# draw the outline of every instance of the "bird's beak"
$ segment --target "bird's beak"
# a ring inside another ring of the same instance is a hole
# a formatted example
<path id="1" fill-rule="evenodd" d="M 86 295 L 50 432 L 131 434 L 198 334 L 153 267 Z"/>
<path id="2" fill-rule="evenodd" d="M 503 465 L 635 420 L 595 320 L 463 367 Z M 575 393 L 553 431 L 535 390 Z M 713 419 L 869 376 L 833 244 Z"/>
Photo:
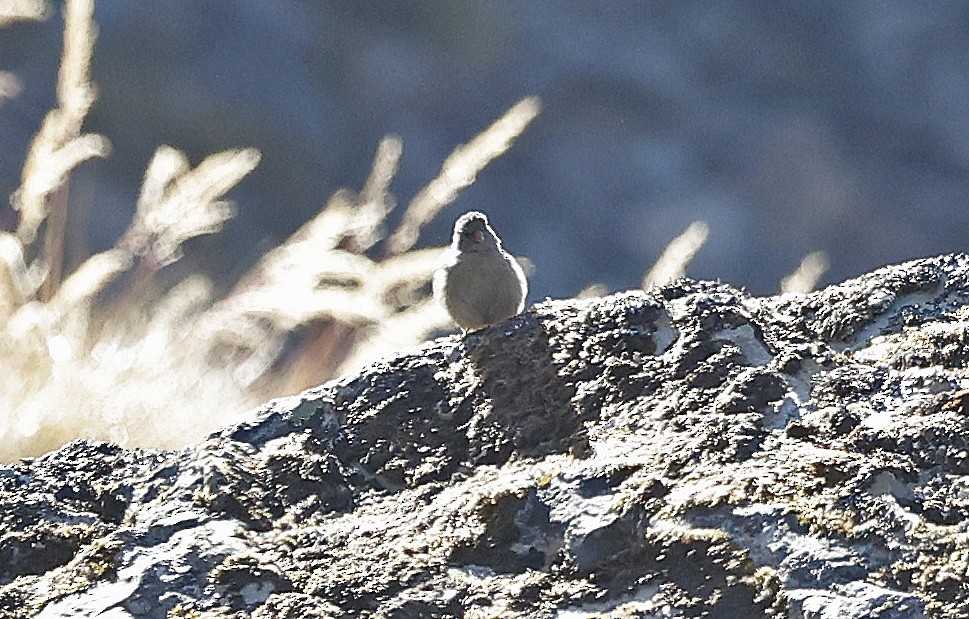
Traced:
<path id="1" fill-rule="evenodd" d="M 478 231 L 472 232 L 471 239 L 474 243 L 479 244 L 483 243 L 484 239 L 484 235 L 483 231 Z"/>

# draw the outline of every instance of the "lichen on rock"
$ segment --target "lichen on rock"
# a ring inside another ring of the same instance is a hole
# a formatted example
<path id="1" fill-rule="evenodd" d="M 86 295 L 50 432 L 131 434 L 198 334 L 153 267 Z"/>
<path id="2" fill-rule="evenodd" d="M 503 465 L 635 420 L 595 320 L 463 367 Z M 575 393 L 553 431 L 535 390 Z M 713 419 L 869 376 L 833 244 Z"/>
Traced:
<path id="1" fill-rule="evenodd" d="M 178 452 L 129 450 L 83 440 L 0 471 L 0 616 L 93 616 L 111 607 L 114 616 L 393 617 L 797 617 L 894 618 L 969 617 L 969 257 L 955 254 L 890 266 L 812 294 L 757 298 L 724 284 L 681 280 L 660 288 L 586 300 L 548 301 L 489 329 L 438 340 L 292 398 L 277 400 L 195 446 Z"/>

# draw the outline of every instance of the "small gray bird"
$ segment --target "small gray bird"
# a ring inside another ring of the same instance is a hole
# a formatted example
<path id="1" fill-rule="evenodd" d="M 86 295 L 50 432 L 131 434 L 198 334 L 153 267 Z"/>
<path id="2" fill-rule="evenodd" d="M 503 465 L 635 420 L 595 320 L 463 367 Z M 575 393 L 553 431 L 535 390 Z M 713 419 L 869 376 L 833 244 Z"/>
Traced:
<path id="1" fill-rule="evenodd" d="M 465 330 L 477 330 L 522 312 L 527 291 L 527 283 L 523 270 L 515 259 L 503 250 L 501 241 L 490 225 L 485 214 L 473 210 L 463 215 L 455 222 L 451 246 L 446 252 L 441 266 L 434 274 L 433 286 L 435 295 L 443 304 L 454 321 Z"/>

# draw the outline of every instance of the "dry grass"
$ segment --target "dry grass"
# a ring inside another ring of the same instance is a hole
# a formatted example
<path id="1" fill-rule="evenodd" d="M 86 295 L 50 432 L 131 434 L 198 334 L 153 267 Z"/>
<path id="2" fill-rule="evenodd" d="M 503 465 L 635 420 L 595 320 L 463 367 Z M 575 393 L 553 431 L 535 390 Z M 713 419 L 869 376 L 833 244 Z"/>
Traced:
<path id="1" fill-rule="evenodd" d="M 174 448 L 193 442 L 268 398 L 299 391 L 426 339 L 450 325 L 445 313 L 430 297 L 430 281 L 442 248 L 415 249 L 422 228 L 448 206 L 492 160 L 504 153 L 540 112 L 540 100 L 527 96 L 491 125 L 446 158 L 438 175 L 408 203 L 397 228 L 390 234 L 386 224 L 396 201 L 389 190 L 404 149 L 399 137 L 389 136 L 379 144 L 370 176 L 361 191 L 339 190 L 320 212 L 280 246 L 272 250 L 222 298 L 215 298 L 210 282 L 198 275 L 164 288 L 156 274 L 181 257 L 181 245 L 195 236 L 217 233 L 235 211 L 223 197 L 260 163 L 255 149 L 230 150 L 211 155 L 193 167 L 182 152 L 167 146 L 159 147 L 147 168 L 132 223 L 112 249 L 86 258 L 71 274 L 62 273 L 71 174 L 82 162 L 111 154 L 107 137 L 82 132 L 83 121 L 97 99 L 89 71 L 95 36 L 92 0 L 66 0 L 63 56 L 57 82 L 57 106 L 48 113 L 32 141 L 12 203 L 20 214 L 16 232 L 0 232 L 0 356 L 6 365 L 0 375 L 0 462 L 40 454 L 78 437 L 105 439 L 127 446 Z M 644 288 L 681 278 L 710 233 L 705 222 L 695 222 L 671 242 L 643 281 Z M 46 1 L 4 0 L 0 4 L 0 26 L 19 20 L 44 18 L 51 12 Z M 784 291 L 810 289 L 827 265 L 813 253 L 783 285 Z M 0 71 L 0 104 L 20 91 L 18 80 Z M 593 285 L 581 294 L 604 295 L 605 288 Z"/>
<path id="2" fill-rule="evenodd" d="M 806 293 L 814 291 L 819 281 L 827 271 L 829 267 L 829 261 L 827 255 L 823 252 L 817 251 L 809 254 L 804 258 L 796 270 L 789 275 L 782 279 L 780 286 L 781 293 Z"/>
<path id="3" fill-rule="evenodd" d="M 541 111 L 540 100 L 536 97 L 527 97 L 516 104 L 501 118 L 467 144 L 458 147 L 445 161 L 440 174 L 415 196 L 409 206 L 400 226 L 388 239 L 387 248 L 390 254 L 399 254 L 410 249 L 416 241 L 421 228 L 456 198 L 458 192 L 473 183 L 477 175 L 488 162 L 504 153 L 511 145 L 514 140 Z"/>
<path id="4" fill-rule="evenodd" d="M 709 238 L 709 227 L 704 221 L 695 221 L 669 243 L 653 266 L 645 275 L 641 287 L 645 289 L 666 284 L 685 276 L 687 267 Z M 780 286 L 780 293 L 808 293 L 813 291 L 830 266 L 827 256 L 824 252 L 817 251 L 807 255 L 794 272 L 782 279 Z M 579 293 L 578 297 L 600 296 L 606 292 L 605 288 L 595 283 Z"/>
<path id="5" fill-rule="evenodd" d="M 19 21 L 37 21 L 45 19 L 49 15 L 50 7 L 45 0 L 4 0 L 0 5 L 0 28 Z"/>
<path id="6" fill-rule="evenodd" d="M 644 289 L 669 283 L 685 276 L 686 268 L 706 242 L 709 235 L 709 226 L 703 221 L 695 221 L 669 243 L 655 264 L 645 275 L 641 286 Z"/>
<path id="7" fill-rule="evenodd" d="M 155 275 L 180 257 L 181 244 L 194 237 L 218 232 L 235 211 L 222 197 L 258 165 L 260 154 L 252 148 L 215 153 L 193 167 L 181 151 L 162 145 L 149 163 L 132 223 L 113 249 L 91 256 L 69 275 L 61 276 L 71 174 L 85 160 L 110 155 L 106 137 L 81 132 L 82 123 L 97 97 L 88 72 L 95 38 L 92 0 L 66 1 L 64 47 L 57 87 L 57 107 L 49 112 L 32 141 L 12 203 L 20 213 L 16 233 L 0 232 L 0 357 L 6 361 L 0 376 L 0 462 L 42 453 L 77 437 L 105 439 L 127 446 L 178 447 L 198 439 L 268 397 L 295 392 L 425 338 L 448 325 L 444 311 L 430 300 L 429 283 L 442 248 L 414 249 L 422 227 L 451 203 L 489 162 L 504 152 L 540 111 L 537 98 L 525 98 L 489 128 L 447 157 L 440 173 L 407 205 L 400 227 L 388 238 L 386 226 L 394 201 L 389 189 L 404 148 L 398 138 L 389 136 L 379 145 L 370 177 L 361 192 L 337 191 L 319 214 L 262 259 L 224 298 L 215 299 L 210 282 L 196 275 L 165 289 Z M 0 5 L 0 26 L 16 19 L 40 19 L 48 12 L 45 2 L 7 2 Z"/>

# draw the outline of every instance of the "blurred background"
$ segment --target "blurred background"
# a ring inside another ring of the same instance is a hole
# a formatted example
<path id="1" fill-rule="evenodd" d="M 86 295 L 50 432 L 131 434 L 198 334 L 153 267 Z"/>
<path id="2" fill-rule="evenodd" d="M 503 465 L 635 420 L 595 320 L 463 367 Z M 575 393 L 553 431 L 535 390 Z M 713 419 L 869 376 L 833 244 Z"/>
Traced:
<path id="1" fill-rule="evenodd" d="M 380 137 L 393 132 L 403 137 L 404 156 L 392 190 L 403 203 L 437 173 L 444 158 L 526 95 L 539 95 L 544 111 L 507 154 L 490 165 L 448 211 L 423 230 L 421 246 L 446 245 L 452 220 L 467 209 L 486 210 L 510 249 L 535 261 L 530 299 L 569 297 L 594 281 L 614 290 L 636 287 L 669 240 L 697 218 L 710 223 L 710 238 L 689 269 L 691 277 L 719 279 L 769 295 L 809 251 L 825 251 L 832 266 L 822 282 L 838 281 L 886 263 L 966 248 L 969 243 L 969 6 L 965 2 L 712 0 L 704 2 L 457 1 L 295 0 L 99 0 L 94 14 L 99 30 L 91 73 L 100 95 L 84 127 L 112 140 L 112 156 L 84 164 L 72 178 L 67 267 L 115 242 L 130 221 L 146 165 L 160 143 L 184 150 L 193 161 L 228 147 L 255 146 L 264 155 L 258 168 L 231 193 L 239 213 L 222 234 L 193 240 L 186 247 L 186 263 L 227 287 L 265 252 L 317 212 L 335 189 L 363 185 Z M 0 108 L 0 221 L 9 230 L 15 221 L 5 199 L 17 186 L 28 142 L 53 102 L 63 25 L 58 4 L 51 19 L 0 29 L 0 68 L 18 75 L 25 90 Z"/>

